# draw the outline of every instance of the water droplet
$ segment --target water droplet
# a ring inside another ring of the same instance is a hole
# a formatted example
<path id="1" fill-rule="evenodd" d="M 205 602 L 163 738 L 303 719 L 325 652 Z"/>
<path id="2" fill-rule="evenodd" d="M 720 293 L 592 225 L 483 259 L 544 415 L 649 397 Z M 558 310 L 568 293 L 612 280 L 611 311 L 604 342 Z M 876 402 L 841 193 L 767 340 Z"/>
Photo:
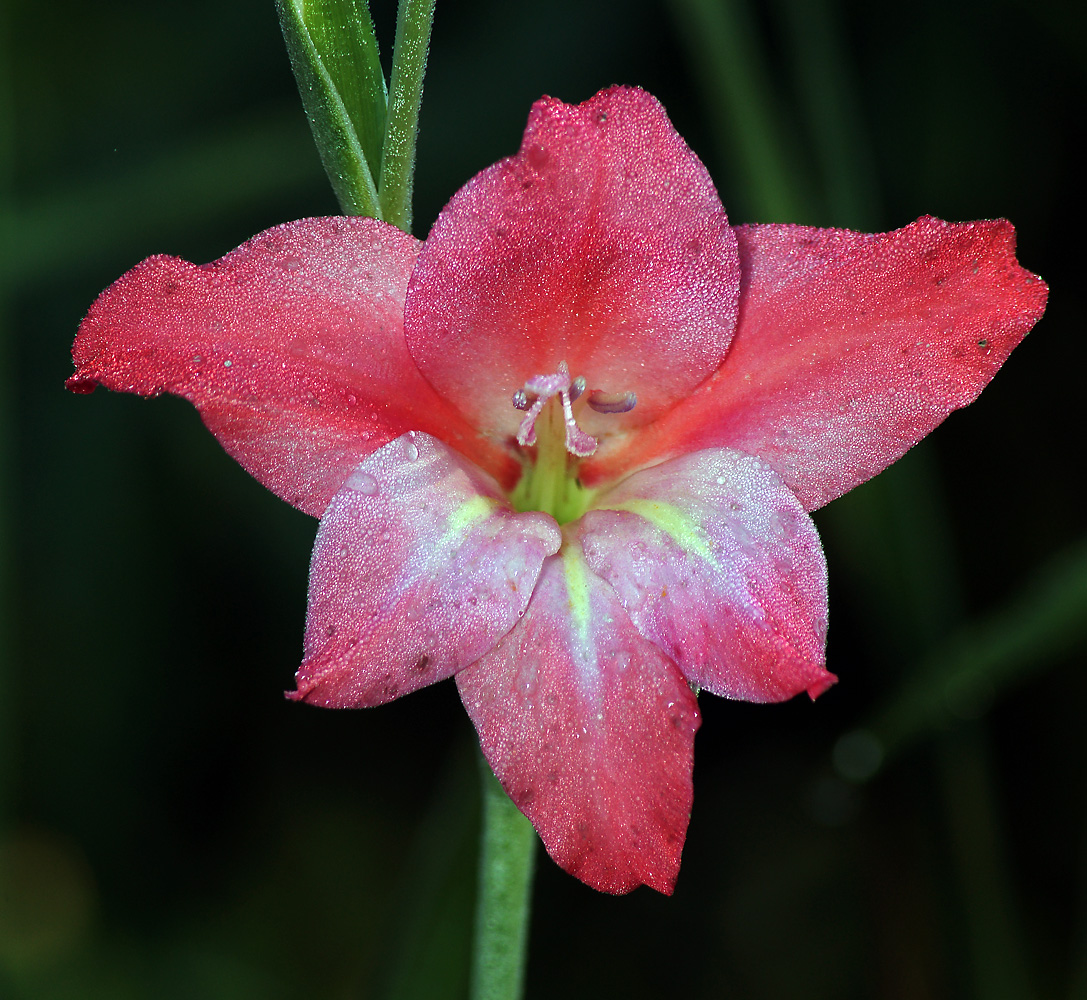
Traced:
<path id="1" fill-rule="evenodd" d="M 409 435 L 404 439 L 403 446 L 403 454 L 407 462 L 412 462 L 419 458 L 419 450 L 413 439 L 412 435 L 409 431 Z"/>
<path id="2" fill-rule="evenodd" d="M 233 363 L 233 361 L 229 359 L 223 361 L 223 363 L 224 367 L 228 368 L 232 367 Z"/>
<path id="3" fill-rule="evenodd" d="M 196 354 L 191 359 L 193 364 L 200 365 L 204 363 L 204 359 L 202 355 Z"/>
<path id="4" fill-rule="evenodd" d="M 725 482 L 725 478 L 722 476 L 718 476 L 717 478 L 716 476 L 716 481 L 717 485 L 723 485 Z"/>
<path id="5" fill-rule="evenodd" d="M 350 489 L 364 495 L 372 496 L 378 494 L 378 483 L 375 477 L 369 473 L 363 470 L 356 470 L 349 478 L 346 485 Z"/>
<path id="6" fill-rule="evenodd" d="M 534 144 L 526 151 L 525 158 L 530 168 L 537 171 L 541 171 L 548 163 L 550 159 L 550 154 L 541 146 Z"/>

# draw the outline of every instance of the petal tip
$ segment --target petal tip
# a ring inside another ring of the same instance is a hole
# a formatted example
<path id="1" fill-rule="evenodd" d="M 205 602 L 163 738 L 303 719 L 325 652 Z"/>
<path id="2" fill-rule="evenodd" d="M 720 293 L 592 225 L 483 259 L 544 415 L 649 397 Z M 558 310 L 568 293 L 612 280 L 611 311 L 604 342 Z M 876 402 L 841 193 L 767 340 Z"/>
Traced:
<path id="1" fill-rule="evenodd" d="M 65 380 L 64 386 L 69 391 L 78 394 L 88 394 L 93 393 L 99 384 L 97 379 L 76 373 Z"/>
<path id="2" fill-rule="evenodd" d="M 810 699 L 814 701 L 832 687 L 838 683 L 838 676 L 824 671 L 822 676 L 807 687 L 807 693 Z"/>

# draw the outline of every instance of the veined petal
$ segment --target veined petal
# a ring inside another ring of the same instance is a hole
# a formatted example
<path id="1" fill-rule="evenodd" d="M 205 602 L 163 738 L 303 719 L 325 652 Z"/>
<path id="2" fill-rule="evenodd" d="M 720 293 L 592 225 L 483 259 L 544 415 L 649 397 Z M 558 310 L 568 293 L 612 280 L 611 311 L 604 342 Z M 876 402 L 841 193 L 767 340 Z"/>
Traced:
<path id="1" fill-rule="evenodd" d="M 573 376 L 585 376 L 589 390 L 637 393 L 637 407 L 628 414 L 601 418 L 589 411 L 580 418 L 594 435 L 650 421 L 716 370 L 734 332 L 739 279 L 735 240 L 708 173 L 671 125 L 658 101 L 641 90 L 615 87 L 576 107 L 545 97 L 533 106 L 519 153 L 483 171 L 456 194 L 442 212 L 427 239 L 409 287 L 405 325 L 411 351 L 426 378 L 475 424 L 507 437 L 516 434 L 519 419 L 509 400 L 530 376 L 553 373 L 564 360 Z"/>
<path id="2" fill-rule="evenodd" d="M 711 449 L 687 455 L 633 475 L 602 496 L 572 529 L 582 544 L 589 567 L 612 586 L 638 631 L 672 658 L 689 681 L 718 695 L 757 702 L 780 701 L 806 690 L 814 699 L 836 680 L 823 668 L 827 618 L 826 566 L 816 529 L 798 500 L 764 461 L 729 449 Z"/>
<path id="3" fill-rule="evenodd" d="M 265 231 L 219 260 L 201 267 L 175 257 L 153 256 L 124 275 L 97 299 L 81 326 L 72 350 L 77 370 L 67 383 L 72 390 L 90 392 L 96 385 L 152 396 L 166 391 L 192 401 L 225 450 L 262 483 L 299 508 L 317 517 L 363 456 L 410 429 L 423 430 L 447 440 L 498 476 L 515 476 L 514 460 L 481 439 L 419 374 L 405 347 L 402 322 L 405 288 L 420 244 L 391 226 L 370 219 L 320 218 L 290 223 Z"/>
<path id="4" fill-rule="evenodd" d="M 881 471 L 932 430 L 952 411 L 973 401 L 1045 309 L 1047 286 L 1016 263 L 1014 228 L 1006 221 L 952 224 L 925 217 L 896 232 L 876 235 L 793 226 L 755 226 L 737 228 L 743 275 L 738 332 L 720 371 L 691 397 L 655 425 L 629 438 L 629 446 L 585 463 L 581 477 L 589 485 L 646 462 L 712 446 L 732 447 L 766 458 L 810 511 L 814 510 Z"/>
<path id="5" fill-rule="evenodd" d="M 541 513 L 514 513 L 502 498 L 496 483 L 446 445 L 429 435 L 408 433 L 363 459 L 328 506 L 320 525 L 312 559 L 304 660 L 297 674 L 297 690 L 290 697 L 329 707 L 362 707 L 381 703 L 453 674 L 491 649 L 525 611 L 545 557 L 557 551 L 562 537 L 553 519 Z"/>
<path id="6" fill-rule="evenodd" d="M 559 556 L 546 561 L 527 613 L 490 653 L 456 676 L 461 697 L 479 733 L 484 754 L 511 798 L 537 829 L 550 855 L 566 870 L 598 890 L 622 894 L 644 883 L 668 895 L 674 886 L 691 807 L 693 742 L 700 720 L 695 697 L 672 662 L 637 633 L 611 589 L 586 566 L 578 545 L 567 543 Z"/>

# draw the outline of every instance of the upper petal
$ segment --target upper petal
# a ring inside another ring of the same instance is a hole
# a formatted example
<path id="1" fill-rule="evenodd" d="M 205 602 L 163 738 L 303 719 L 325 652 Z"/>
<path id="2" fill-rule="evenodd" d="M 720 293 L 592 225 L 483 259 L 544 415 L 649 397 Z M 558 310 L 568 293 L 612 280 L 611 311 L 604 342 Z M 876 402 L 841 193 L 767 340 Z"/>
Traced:
<path id="1" fill-rule="evenodd" d="M 711 446 L 733 447 L 765 458 L 811 511 L 880 472 L 938 425 L 953 410 L 972 402 L 1044 311 L 1048 288 L 1016 262 L 1014 228 L 1006 221 L 949 224 L 931 217 L 894 232 L 876 235 L 793 226 L 751 226 L 737 229 L 743 274 L 738 331 L 721 370 L 684 403 L 651 428 L 631 438 L 630 448 L 584 464 L 581 477 L 589 483 L 647 461 Z"/>
<path id="2" fill-rule="evenodd" d="M 643 883 L 668 894 L 674 886 L 691 808 L 693 743 L 700 719 L 695 698 L 674 664 L 635 630 L 611 589 L 586 567 L 579 546 L 573 542 L 546 562 L 526 614 L 488 655 L 456 675 L 460 695 L 478 731 L 483 752 L 507 792 L 537 829 L 549 853 L 564 869 L 598 890 L 622 894 Z"/>
<path id="3" fill-rule="evenodd" d="M 827 620 L 826 566 L 819 539 L 810 517 L 777 475 L 762 460 L 727 449 L 711 449 L 691 454 L 636 473 L 596 500 L 593 508 L 571 527 L 582 544 L 589 567 L 612 586 L 639 632 L 674 660 L 688 680 L 719 695 L 753 701 L 780 701 L 806 690 L 814 698 L 836 680 L 823 667 Z"/>
<path id="4" fill-rule="evenodd" d="M 525 610 L 545 557 L 558 549 L 562 537 L 553 519 L 541 513 L 514 513 L 502 497 L 496 483 L 440 441 L 422 433 L 409 433 L 366 457 L 351 474 L 322 517 L 311 564 L 304 661 L 298 671 L 295 698 L 330 707 L 361 707 L 381 703 L 451 675 L 492 648 Z"/>
<path id="5" fill-rule="evenodd" d="M 263 232 L 216 262 L 200 266 L 167 255 L 149 258 L 115 282 L 95 302 L 81 326 L 72 350 L 77 369 L 67 385 L 77 391 L 91 391 L 97 385 L 151 396 L 166 391 L 190 400 L 227 451 L 264 485 L 307 513 L 318 515 L 363 456 L 409 429 L 424 430 L 449 441 L 499 476 L 510 477 L 512 461 L 476 435 L 417 372 L 403 338 L 403 296 L 420 244 L 394 227 L 370 219 L 320 218 L 285 224 Z"/>
<path id="6" fill-rule="evenodd" d="M 562 360 L 593 389 L 636 392 L 639 404 L 629 415 L 596 420 L 604 430 L 649 421 L 715 371 L 729 344 L 735 324 L 739 274 L 734 238 L 708 173 L 673 128 L 659 103 L 645 91 L 614 87 L 575 107 L 547 97 L 534 104 L 519 153 L 481 172 L 451 199 L 428 236 L 408 291 L 406 329 L 410 349 L 424 375 L 474 423 L 502 435 L 515 435 L 519 421 L 509 398 L 532 375 L 553 373 Z M 585 416 L 589 433 L 599 433 L 590 415 Z"/>

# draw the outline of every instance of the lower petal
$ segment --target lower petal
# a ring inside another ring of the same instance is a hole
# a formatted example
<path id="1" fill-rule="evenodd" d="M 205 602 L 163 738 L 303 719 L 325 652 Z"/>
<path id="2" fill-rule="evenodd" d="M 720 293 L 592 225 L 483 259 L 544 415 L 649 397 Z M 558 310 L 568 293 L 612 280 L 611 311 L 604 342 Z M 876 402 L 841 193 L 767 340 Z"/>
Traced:
<path id="1" fill-rule="evenodd" d="M 456 675 L 461 697 L 479 733 L 483 752 L 511 798 L 537 829 L 550 855 L 567 871 L 598 890 L 622 894 L 643 883 L 668 895 L 674 886 L 692 803 L 693 738 L 700 722 L 696 699 L 674 664 L 658 648 L 639 636 L 610 588 L 589 569 L 577 544 L 566 544 L 561 555 L 546 562 L 526 614 L 488 655 Z"/>
<path id="2" fill-rule="evenodd" d="M 732 449 L 706 449 L 635 474 L 598 499 L 594 508 L 573 526 L 591 570 L 610 583 L 637 629 L 674 661 L 689 681 L 722 696 L 758 702 L 783 701 L 804 690 L 815 697 L 836 681 L 824 668 L 827 609 L 825 560 L 814 524 L 794 495 L 765 462 Z"/>
<path id="3" fill-rule="evenodd" d="M 421 433 L 404 435 L 363 459 L 332 500 L 321 521 L 312 559 L 304 660 L 297 674 L 297 690 L 288 697 L 330 707 L 360 707 L 378 704 L 453 674 L 491 649 L 524 612 L 545 558 L 559 549 L 561 532 L 549 515 L 512 512 L 494 481 L 438 440 Z"/>

